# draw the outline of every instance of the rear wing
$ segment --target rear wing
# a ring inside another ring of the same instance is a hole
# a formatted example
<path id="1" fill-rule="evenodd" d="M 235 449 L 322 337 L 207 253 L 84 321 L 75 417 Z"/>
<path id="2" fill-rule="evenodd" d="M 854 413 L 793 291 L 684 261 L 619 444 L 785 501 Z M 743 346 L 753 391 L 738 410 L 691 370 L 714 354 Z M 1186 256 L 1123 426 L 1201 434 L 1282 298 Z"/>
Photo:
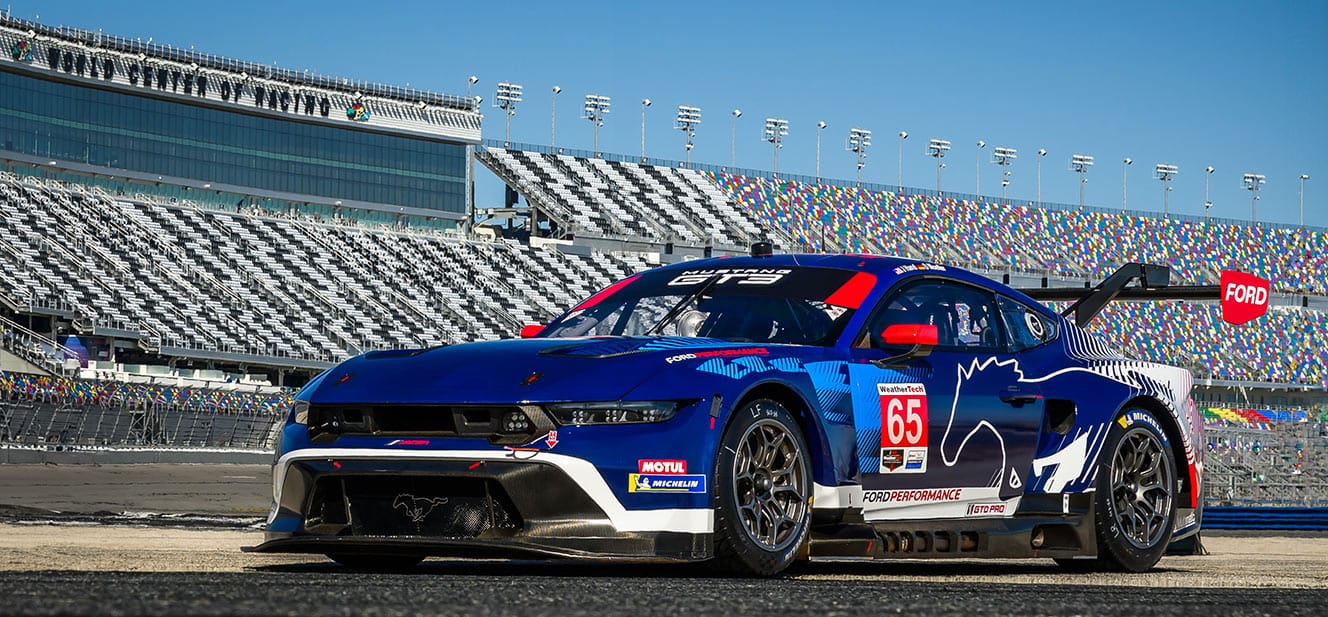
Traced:
<path id="1" fill-rule="evenodd" d="M 1164 265 L 1135 263 L 1129 263 L 1120 268 L 1096 286 L 1091 288 L 1032 288 L 1018 290 L 1039 301 L 1074 301 L 1061 315 L 1068 318 L 1072 315 L 1075 323 L 1080 327 L 1086 326 L 1113 300 L 1155 301 L 1164 300 L 1223 300 L 1224 318 L 1227 312 L 1227 302 L 1235 293 L 1227 293 L 1228 298 L 1223 297 L 1222 289 L 1227 287 L 1227 272 L 1223 273 L 1223 285 L 1170 285 L 1170 268 Z M 1262 308 L 1267 309 L 1267 281 L 1263 281 Z M 1248 304 L 1242 295 L 1242 304 Z"/>

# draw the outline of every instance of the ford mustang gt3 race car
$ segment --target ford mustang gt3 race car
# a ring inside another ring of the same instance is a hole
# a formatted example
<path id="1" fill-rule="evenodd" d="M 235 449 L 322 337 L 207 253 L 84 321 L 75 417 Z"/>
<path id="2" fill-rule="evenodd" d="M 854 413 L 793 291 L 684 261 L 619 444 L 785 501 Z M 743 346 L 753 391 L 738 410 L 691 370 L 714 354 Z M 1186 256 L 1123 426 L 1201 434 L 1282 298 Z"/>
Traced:
<path id="1" fill-rule="evenodd" d="M 606 288 L 543 327 L 527 327 L 521 339 L 362 354 L 325 372 L 299 392 L 278 439 L 266 540 L 251 551 L 320 553 L 352 566 L 400 567 L 430 556 L 526 556 L 594 559 L 708 561 L 727 572 L 770 576 L 800 559 L 823 557 L 899 558 L 1048 557 L 1074 567 L 1142 571 L 1153 567 L 1172 542 L 1198 532 L 1201 512 L 1202 424 L 1190 395 L 1192 379 L 1187 370 L 1124 358 L 1080 328 L 1112 298 L 1166 290 L 1167 268 L 1130 263 L 1059 315 L 1025 293 L 958 269 L 903 258 L 843 255 L 773 255 L 754 249 L 753 256 L 689 261 L 642 272 Z"/>

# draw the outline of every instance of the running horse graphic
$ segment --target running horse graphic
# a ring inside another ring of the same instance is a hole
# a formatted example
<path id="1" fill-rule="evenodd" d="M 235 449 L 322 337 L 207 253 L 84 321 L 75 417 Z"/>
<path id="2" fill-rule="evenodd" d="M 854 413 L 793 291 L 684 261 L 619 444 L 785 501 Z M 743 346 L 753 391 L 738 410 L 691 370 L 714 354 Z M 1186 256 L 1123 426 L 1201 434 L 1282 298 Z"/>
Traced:
<path id="1" fill-rule="evenodd" d="M 412 522 L 418 525 L 424 521 L 435 508 L 448 502 L 447 497 L 417 497 L 410 494 L 403 493 L 396 496 L 393 505 L 393 509 L 402 509 Z"/>

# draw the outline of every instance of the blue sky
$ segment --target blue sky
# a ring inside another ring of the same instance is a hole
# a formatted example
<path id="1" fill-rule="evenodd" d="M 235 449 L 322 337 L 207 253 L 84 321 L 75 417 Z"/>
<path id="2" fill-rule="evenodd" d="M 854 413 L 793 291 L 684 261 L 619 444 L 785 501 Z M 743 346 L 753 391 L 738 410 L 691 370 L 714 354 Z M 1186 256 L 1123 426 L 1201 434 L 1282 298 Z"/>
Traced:
<path id="1" fill-rule="evenodd" d="M 708 2 L 375 2 L 371 3 L 183 2 L 74 2 L 13 3 L 13 14 L 50 25 L 68 25 L 298 69 L 464 95 L 467 75 L 481 78 L 473 93 L 486 98 L 485 137 L 503 138 L 502 113 L 487 106 L 498 80 L 523 84 L 526 98 L 512 122 L 513 141 L 547 144 L 550 136 L 550 88 L 558 84 L 558 145 L 591 149 L 591 124 L 579 117 L 585 93 L 612 96 L 613 108 L 600 135 L 600 150 L 636 154 L 640 148 L 640 99 L 653 99 L 645 121 L 649 156 L 682 159 L 684 137 L 672 127 L 677 104 L 703 108 L 693 161 L 728 164 L 731 108 L 744 110 L 737 124 L 737 165 L 767 169 L 773 164 L 770 145 L 760 140 L 761 122 L 770 115 L 789 119 L 790 133 L 780 154 L 781 171 L 813 174 L 817 121 L 829 123 L 822 136 L 822 176 L 852 179 L 855 159 L 844 147 L 849 127 L 871 128 L 875 136 L 863 180 L 894 184 L 897 167 L 897 131 L 910 132 L 903 151 L 904 185 L 935 188 L 935 165 L 923 152 L 928 137 L 952 140 L 943 182 L 946 190 L 974 191 L 974 142 L 985 139 L 981 170 L 984 194 L 999 194 L 999 170 L 988 161 L 994 145 L 1018 148 L 1009 195 L 1034 199 L 1036 149 L 1049 150 L 1041 168 L 1043 201 L 1077 203 L 1079 186 L 1067 160 L 1076 151 L 1097 157 L 1085 190 L 1088 204 L 1121 207 L 1121 158 L 1135 159 L 1129 170 L 1129 209 L 1162 210 L 1162 184 L 1151 177 L 1155 162 L 1180 166 L 1169 201 L 1173 213 L 1203 214 L 1204 167 L 1211 165 L 1212 216 L 1249 220 L 1250 200 L 1240 181 L 1247 170 L 1267 175 L 1258 206 L 1260 221 L 1297 222 L 1299 174 L 1312 176 L 1305 184 L 1306 224 L 1328 225 L 1328 2 L 919 2 Z M 496 193 L 488 186 L 480 188 L 481 202 Z"/>

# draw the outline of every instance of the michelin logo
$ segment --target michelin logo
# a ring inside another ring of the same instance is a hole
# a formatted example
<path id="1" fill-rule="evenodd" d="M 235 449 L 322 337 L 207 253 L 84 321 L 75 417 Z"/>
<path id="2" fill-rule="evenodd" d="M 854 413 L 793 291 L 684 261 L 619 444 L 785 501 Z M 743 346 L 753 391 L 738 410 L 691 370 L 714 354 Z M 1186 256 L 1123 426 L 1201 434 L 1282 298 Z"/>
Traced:
<path id="1" fill-rule="evenodd" d="M 706 493 L 705 475 L 699 474 L 650 474 L 634 473 L 629 475 L 629 493 L 643 492 L 698 493 Z"/>

